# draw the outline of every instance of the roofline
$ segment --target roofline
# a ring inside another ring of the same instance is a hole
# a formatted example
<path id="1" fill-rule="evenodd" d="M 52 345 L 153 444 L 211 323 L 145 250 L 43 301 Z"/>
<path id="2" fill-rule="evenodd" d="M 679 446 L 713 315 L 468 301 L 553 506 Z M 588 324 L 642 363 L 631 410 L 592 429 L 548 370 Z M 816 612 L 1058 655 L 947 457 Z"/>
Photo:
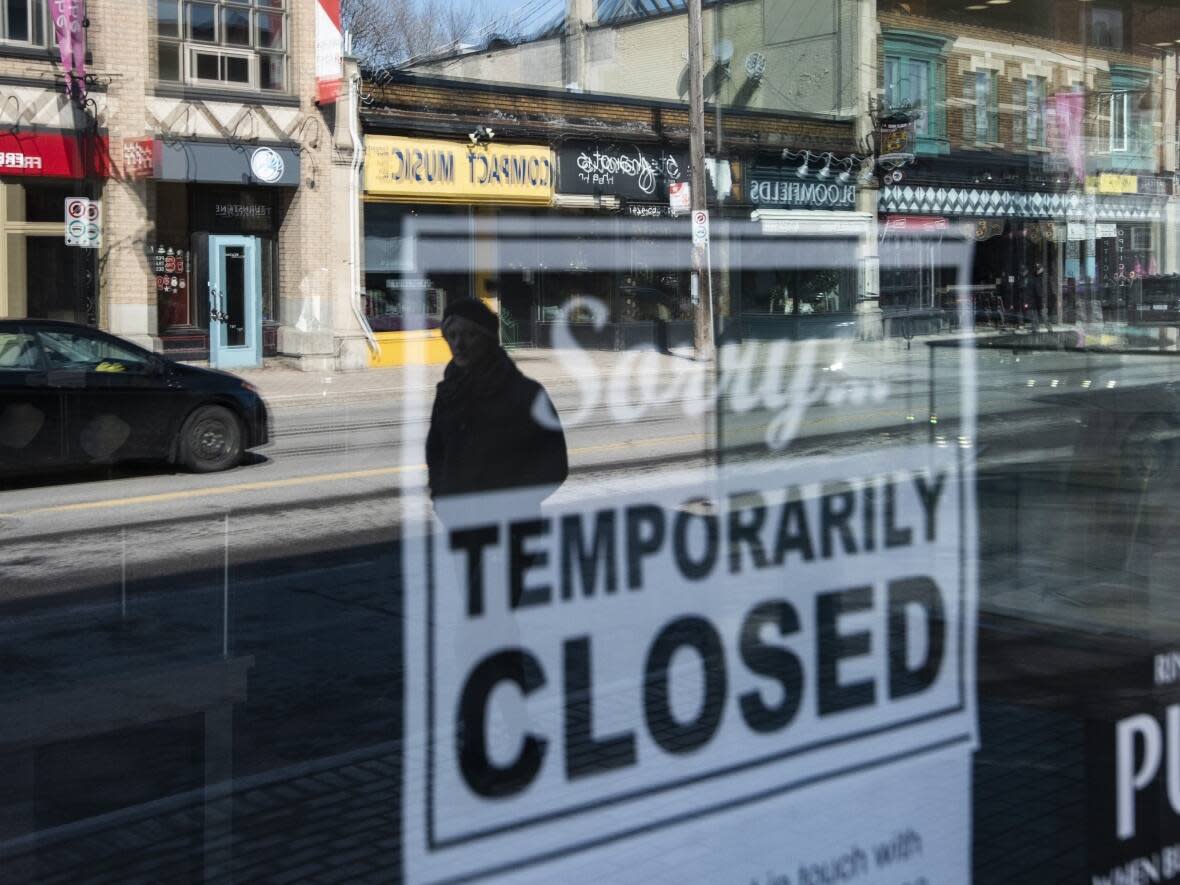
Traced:
<path id="1" fill-rule="evenodd" d="M 557 99 L 577 104 L 606 103 L 662 111 L 688 111 L 688 103 L 603 92 L 578 92 L 552 87 L 511 84 L 424 75 L 385 68 L 381 73 L 386 82 L 378 84 L 372 76 L 375 72 L 362 70 L 362 84 L 385 85 L 400 83 L 459 91 L 482 91 L 494 94 Z M 721 105 L 722 115 L 767 119 L 790 120 L 854 127 L 854 118 L 819 113 L 789 112 L 755 108 L 735 108 Z M 716 112 L 716 102 L 705 102 L 706 112 Z M 362 111 L 362 117 L 372 116 L 371 112 Z"/>

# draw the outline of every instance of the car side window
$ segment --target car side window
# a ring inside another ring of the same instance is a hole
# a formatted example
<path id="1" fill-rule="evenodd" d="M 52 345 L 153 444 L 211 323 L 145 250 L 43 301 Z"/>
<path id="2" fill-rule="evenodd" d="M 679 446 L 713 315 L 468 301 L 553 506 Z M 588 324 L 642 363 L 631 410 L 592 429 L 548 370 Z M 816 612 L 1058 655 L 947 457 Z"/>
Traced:
<path id="1" fill-rule="evenodd" d="M 40 369 L 40 355 L 36 341 L 31 334 L 17 331 L 0 331 L 0 372 L 10 372 L 33 371 Z"/>
<path id="2" fill-rule="evenodd" d="M 147 362 L 143 355 L 128 348 L 121 347 L 115 342 L 103 337 L 87 335 L 71 331 L 53 330 L 41 330 L 39 334 L 50 369 L 73 369 L 109 373 L 144 372 L 147 367 Z"/>

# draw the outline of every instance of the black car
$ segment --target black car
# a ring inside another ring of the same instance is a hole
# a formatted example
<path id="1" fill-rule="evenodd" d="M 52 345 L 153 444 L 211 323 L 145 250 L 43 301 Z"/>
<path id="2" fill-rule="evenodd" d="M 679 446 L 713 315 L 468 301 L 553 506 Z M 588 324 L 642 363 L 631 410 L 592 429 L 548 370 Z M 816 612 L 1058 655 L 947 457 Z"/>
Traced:
<path id="1" fill-rule="evenodd" d="M 177 363 L 120 338 L 77 324 L 43 320 L 0 320 L 0 474 L 29 473 L 56 467 L 144 460 L 175 462 L 197 472 L 219 471 L 238 465 L 245 450 L 268 442 L 268 419 L 264 401 L 250 384 L 232 375 Z"/>

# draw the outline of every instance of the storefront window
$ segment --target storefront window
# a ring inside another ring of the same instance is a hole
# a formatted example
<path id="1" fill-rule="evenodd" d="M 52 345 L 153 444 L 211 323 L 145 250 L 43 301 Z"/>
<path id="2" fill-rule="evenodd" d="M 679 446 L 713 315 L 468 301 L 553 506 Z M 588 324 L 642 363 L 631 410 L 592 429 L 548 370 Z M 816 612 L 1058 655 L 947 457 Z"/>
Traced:
<path id="1" fill-rule="evenodd" d="M 436 273 L 426 278 L 413 273 L 403 252 L 404 233 L 408 218 L 417 214 L 416 210 L 397 205 L 370 203 L 365 205 L 365 314 L 373 331 L 378 332 L 438 328 L 448 301 L 474 296 L 476 280 L 469 274 Z M 437 209 L 443 216 L 452 220 L 465 231 L 469 222 L 468 211 Z"/>

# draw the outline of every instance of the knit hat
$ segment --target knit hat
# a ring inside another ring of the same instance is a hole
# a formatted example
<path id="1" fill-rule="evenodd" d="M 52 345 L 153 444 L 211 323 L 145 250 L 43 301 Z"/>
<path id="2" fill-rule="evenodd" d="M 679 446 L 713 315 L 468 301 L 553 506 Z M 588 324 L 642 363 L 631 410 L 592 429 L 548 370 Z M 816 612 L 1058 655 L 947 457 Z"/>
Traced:
<path id="1" fill-rule="evenodd" d="M 449 302 L 444 310 L 442 322 L 444 326 L 451 317 L 459 317 L 473 323 L 488 335 L 498 340 L 500 320 L 496 313 L 489 309 L 483 302 L 475 298 L 465 297 Z"/>

